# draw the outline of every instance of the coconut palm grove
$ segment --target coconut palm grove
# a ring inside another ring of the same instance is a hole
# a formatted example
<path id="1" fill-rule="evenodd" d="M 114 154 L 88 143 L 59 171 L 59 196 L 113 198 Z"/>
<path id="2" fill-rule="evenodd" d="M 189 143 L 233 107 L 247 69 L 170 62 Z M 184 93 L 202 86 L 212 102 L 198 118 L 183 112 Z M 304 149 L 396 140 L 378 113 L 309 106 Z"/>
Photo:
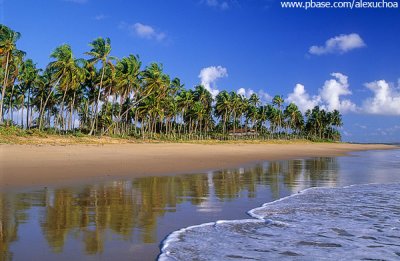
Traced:
<path id="1" fill-rule="evenodd" d="M 21 34 L 4 25 L 0 25 L 1 90 L 0 107 L 0 124 L 2 129 L 19 128 L 25 131 L 37 131 L 63 135 L 101 135 L 153 139 L 180 140 L 203 139 L 281 139 L 340 140 L 340 132 L 336 129 L 342 126 L 342 117 L 338 110 L 327 111 L 317 106 L 303 115 L 294 102 L 285 106 L 282 96 L 278 95 L 263 104 L 256 93 L 247 98 L 235 92 L 220 91 L 215 97 L 201 84 L 187 89 L 178 77 L 172 77 L 163 71 L 163 64 L 155 63 L 143 66 L 138 55 L 131 54 L 121 58 L 111 56 L 112 44 L 110 38 L 98 38 L 89 43 L 87 52 L 81 55 L 85 58 L 77 58 L 68 44 L 64 44 L 55 48 L 50 57 L 52 61 L 44 68 L 39 68 L 23 50 L 19 50 L 17 46 Z"/>

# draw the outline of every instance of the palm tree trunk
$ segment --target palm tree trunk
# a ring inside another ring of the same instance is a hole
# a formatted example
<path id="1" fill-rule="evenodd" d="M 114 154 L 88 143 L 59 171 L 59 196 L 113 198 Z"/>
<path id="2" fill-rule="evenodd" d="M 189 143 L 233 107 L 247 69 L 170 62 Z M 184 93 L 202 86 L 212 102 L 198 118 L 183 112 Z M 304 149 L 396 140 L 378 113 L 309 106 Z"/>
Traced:
<path id="1" fill-rule="evenodd" d="M 137 135 L 137 130 L 138 116 L 138 111 L 136 108 L 135 113 L 134 125 L 135 131 L 135 135 Z"/>
<path id="2" fill-rule="evenodd" d="M 73 96 L 73 98 L 70 110 L 69 126 L 70 129 L 72 129 L 71 126 L 73 126 L 72 118 L 73 114 L 73 110 L 75 102 L 76 92 L 77 91 L 74 91 Z"/>
<path id="3" fill-rule="evenodd" d="M 13 83 L 11 92 L 10 96 L 9 109 L 9 117 L 11 120 L 12 123 L 13 121 L 13 117 L 12 102 L 14 89 L 14 85 Z"/>
<path id="4" fill-rule="evenodd" d="M 60 80 L 61 80 L 62 74 L 58 79 L 56 83 L 53 87 L 46 99 L 41 112 L 39 114 L 39 130 L 41 130 L 42 124 L 42 119 L 44 115 L 44 111 L 47 105 L 48 101 L 51 96 L 51 95 L 54 91 L 56 86 L 58 85 Z"/>
<path id="5" fill-rule="evenodd" d="M 98 114 L 98 103 L 99 105 L 101 91 L 103 80 L 104 75 L 105 71 L 105 65 L 103 64 L 101 79 L 100 80 L 99 91 L 96 104 L 95 105 L 95 112 L 94 119 L 92 123 L 91 129 L 88 135 L 92 135 L 94 131 L 95 126 L 97 122 Z"/>
<path id="6" fill-rule="evenodd" d="M 144 138 L 144 127 L 145 123 L 144 120 L 144 116 L 141 123 L 141 133 L 143 140 Z"/>
<path id="7" fill-rule="evenodd" d="M 3 85 L 2 89 L 2 93 L 0 101 L 0 124 L 4 123 L 3 122 L 3 105 L 5 93 L 6 88 L 7 84 L 8 74 L 8 70 L 9 60 L 10 52 L 8 52 L 7 55 L 6 61 L 6 65 L 5 69 Z"/>
<path id="8" fill-rule="evenodd" d="M 223 135 L 225 138 L 226 130 L 226 121 L 227 111 L 226 109 L 224 114 L 223 121 Z"/>
<path id="9" fill-rule="evenodd" d="M 64 125 L 63 123 L 64 123 L 63 115 L 64 113 L 64 103 L 68 86 L 67 86 L 64 91 L 63 97 L 62 99 L 61 106 L 59 114 L 59 116 L 58 116 L 61 121 L 61 124 Z M 60 127 L 62 127 L 61 125 Z M 61 129 L 60 130 L 61 132 Z"/>
<path id="10" fill-rule="evenodd" d="M 27 129 L 30 129 L 29 119 L 30 105 L 30 85 L 28 85 L 28 89 L 27 102 L 27 108 L 26 123 Z"/>
<path id="11" fill-rule="evenodd" d="M 21 110 L 21 127 L 23 130 L 24 127 L 24 123 L 23 125 L 24 119 L 23 115 L 24 109 L 24 103 L 22 103 Z"/>
<path id="12" fill-rule="evenodd" d="M 236 112 L 234 109 L 234 113 L 233 126 L 233 134 L 235 138 L 236 136 Z"/>
<path id="13" fill-rule="evenodd" d="M 178 135 L 180 138 L 181 135 L 182 127 L 184 120 L 184 109 L 182 109 L 182 120 L 181 124 L 178 125 Z"/>

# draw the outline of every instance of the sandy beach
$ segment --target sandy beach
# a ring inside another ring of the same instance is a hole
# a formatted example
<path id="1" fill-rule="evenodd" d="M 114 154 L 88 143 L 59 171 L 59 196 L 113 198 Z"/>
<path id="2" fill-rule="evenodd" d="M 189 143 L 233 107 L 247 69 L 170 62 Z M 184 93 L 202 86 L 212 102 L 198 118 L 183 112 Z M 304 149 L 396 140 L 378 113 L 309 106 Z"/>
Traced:
<path id="1" fill-rule="evenodd" d="M 87 145 L 56 146 L 46 145 L 39 146 L 25 145 L 0 145 L 0 189 L 6 189 L 42 186 L 92 180 L 159 175 L 171 175 L 185 173 L 191 173 L 239 166 L 250 163 L 271 160 L 314 157 L 315 156 L 339 156 L 353 151 L 391 149 L 397 147 L 386 145 L 330 144 L 326 143 L 304 144 L 221 144 L 215 145 L 193 144 L 166 144 L 129 144 Z"/>

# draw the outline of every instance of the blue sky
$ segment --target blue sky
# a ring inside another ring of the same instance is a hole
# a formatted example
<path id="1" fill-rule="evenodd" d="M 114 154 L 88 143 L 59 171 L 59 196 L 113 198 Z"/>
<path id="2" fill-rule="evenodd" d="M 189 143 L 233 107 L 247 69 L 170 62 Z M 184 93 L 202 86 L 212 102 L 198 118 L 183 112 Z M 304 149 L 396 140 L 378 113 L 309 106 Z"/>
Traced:
<path id="1" fill-rule="evenodd" d="M 173 77 L 180 77 L 188 89 L 201 82 L 216 92 L 222 89 L 238 91 L 247 95 L 252 92 L 260 93 L 265 99 L 276 94 L 282 95 L 288 101 L 295 101 L 302 104 L 303 109 L 315 104 L 328 108 L 340 109 L 344 115 L 345 126 L 342 131 L 344 140 L 366 142 L 400 142 L 400 47 L 400 18 L 399 9 L 363 9 L 359 10 L 337 9 L 315 9 L 311 10 L 291 9 L 282 9 L 278 0 L 153 0 L 143 1 L 113 0 L 0 0 L 1 22 L 23 34 L 18 46 L 43 68 L 50 60 L 48 55 L 61 43 L 69 43 L 77 57 L 84 57 L 83 53 L 89 49 L 88 43 L 99 36 L 111 38 L 114 56 L 121 57 L 131 54 L 138 54 L 145 65 L 154 61 L 163 63 L 165 71 Z"/>

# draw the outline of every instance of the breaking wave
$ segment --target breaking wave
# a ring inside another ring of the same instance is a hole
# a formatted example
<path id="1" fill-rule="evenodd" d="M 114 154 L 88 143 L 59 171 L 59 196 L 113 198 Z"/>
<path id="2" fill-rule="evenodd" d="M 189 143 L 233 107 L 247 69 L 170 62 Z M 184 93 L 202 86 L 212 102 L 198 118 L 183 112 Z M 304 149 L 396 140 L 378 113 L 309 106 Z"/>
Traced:
<path id="1" fill-rule="evenodd" d="M 305 260 L 340 260 L 347 259 L 370 260 L 400 260 L 400 184 L 370 184 L 368 185 L 357 185 L 341 188 L 311 188 L 297 194 L 266 204 L 249 212 L 255 219 L 220 221 L 185 228 L 172 233 L 164 240 L 159 260 L 262 260 L 270 259 Z"/>

